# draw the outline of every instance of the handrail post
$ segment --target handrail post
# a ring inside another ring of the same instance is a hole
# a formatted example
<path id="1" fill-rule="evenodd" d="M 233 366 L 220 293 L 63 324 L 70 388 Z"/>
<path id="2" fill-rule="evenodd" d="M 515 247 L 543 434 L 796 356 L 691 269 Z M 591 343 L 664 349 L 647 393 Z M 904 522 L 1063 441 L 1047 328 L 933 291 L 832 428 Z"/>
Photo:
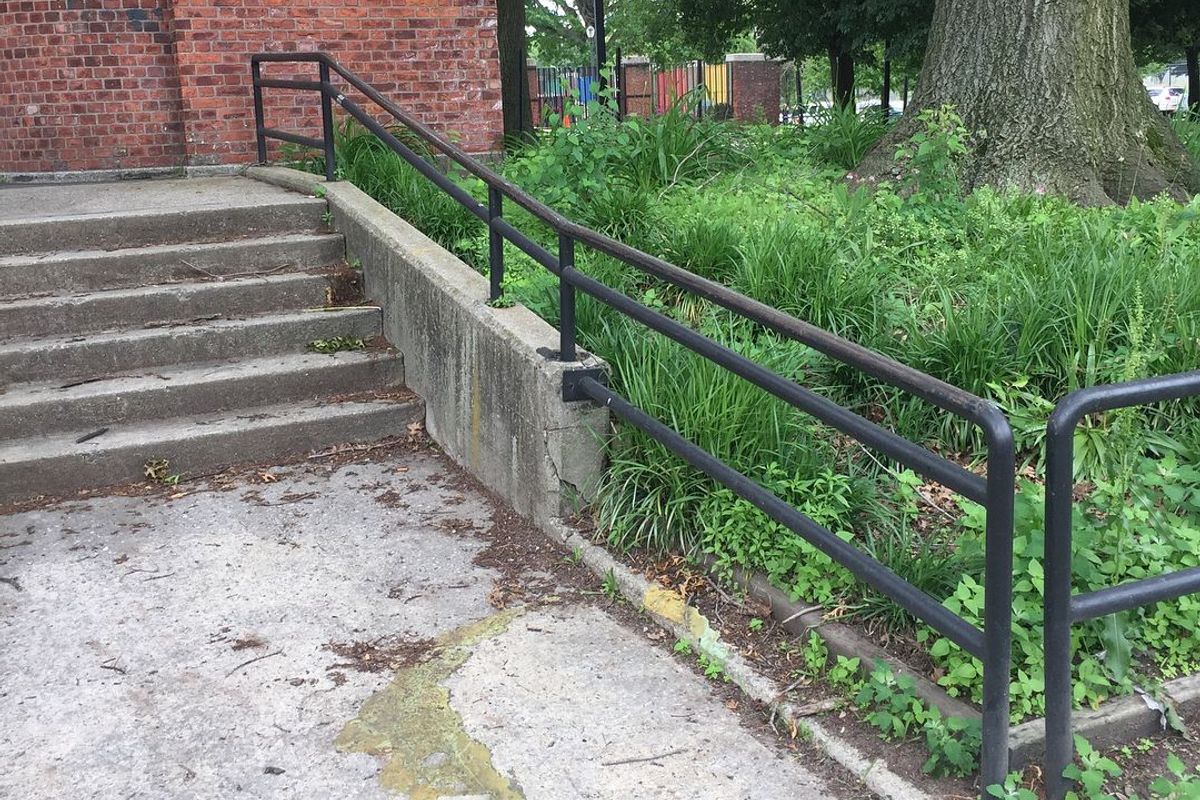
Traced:
<path id="1" fill-rule="evenodd" d="M 331 90 L 331 74 L 328 62 L 321 60 L 319 64 L 319 78 L 322 86 L 321 91 L 321 105 L 325 170 L 325 180 L 333 182 L 336 178 L 336 172 L 334 138 L 334 129 Z"/>
<path id="2" fill-rule="evenodd" d="M 1015 446 L 1011 428 L 1006 418 L 998 411 L 986 421 L 988 443 L 985 542 L 983 686 L 981 776 L 982 795 L 987 796 L 986 787 L 1003 783 L 1008 773 L 1009 759 L 1010 702 L 1012 622 L 1014 506 L 1015 482 Z"/>
<path id="3" fill-rule="evenodd" d="M 567 278 L 567 272 L 575 267 L 574 241 L 568 234 L 559 233 L 559 266 L 560 270 L 559 281 L 560 321 L 560 360 L 566 362 L 576 362 L 575 297 L 575 288 Z"/>
<path id="4" fill-rule="evenodd" d="M 503 236 L 495 227 L 495 222 L 502 218 L 503 196 L 499 189 L 489 185 L 488 192 L 489 245 L 489 271 L 490 285 L 489 302 L 496 302 L 503 294 L 504 262 Z"/>
<path id="5" fill-rule="evenodd" d="M 1049 420 L 1046 440 L 1044 574 L 1045 735 L 1045 784 L 1047 800 L 1062 800 L 1072 785 L 1062 773 L 1073 760 L 1071 639 L 1072 619 L 1071 605 L 1072 585 L 1072 528 L 1074 433 L 1077 417 L 1060 404 L 1061 413 L 1053 413 Z"/>
<path id="6" fill-rule="evenodd" d="M 265 123 L 262 88 L 260 84 L 261 74 L 261 66 L 257 60 L 252 60 L 251 64 L 252 72 L 253 97 L 258 163 L 265 164 L 267 160 L 267 149 L 266 138 L 264 133 Z"/>

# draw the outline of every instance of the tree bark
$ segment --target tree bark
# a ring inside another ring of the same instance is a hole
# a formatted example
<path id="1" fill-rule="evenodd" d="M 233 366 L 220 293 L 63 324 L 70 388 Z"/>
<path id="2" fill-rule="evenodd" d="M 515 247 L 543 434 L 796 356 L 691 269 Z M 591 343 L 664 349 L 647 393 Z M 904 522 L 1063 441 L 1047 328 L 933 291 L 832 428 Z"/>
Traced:
<path id="1" fill-rule="evenodd" d="M 1190 109 L 1193 113 L 1200 114 L 1200 42 L 1185 49 L 1188 75 L 1188 100 Z"/>
<path id="2" fill-rule="evenodd" d="M 1125 203 L 1132 197 L 1149 198 L 1165 192 L 1181 200 L 1200 190 L 1200 172 L 1162 114 L 1157 113 L 1138 78 L 1131 49 L 1128 0 L 1008 0 L 937 0 L 921 75 L 905 118 L 867 157 L 856 171 L 861 175 L 895 176 L 894 148 L 919 128 L 918 114 L 924 109 L 953 105 L 973 135 L 973 147 L 962 171 L 964 190 L 986 185 L 1020 191 L 1058 194 L 1088 205 Z"/>
<path id="3" fill-rule="evenodd" d="M 526 33 L 524 0 L 497 0 L 497 39 L 500 68 L 503 132 L 506 145 L 526 140 L 532 135 L 533 124 L 525 56 Z"/>

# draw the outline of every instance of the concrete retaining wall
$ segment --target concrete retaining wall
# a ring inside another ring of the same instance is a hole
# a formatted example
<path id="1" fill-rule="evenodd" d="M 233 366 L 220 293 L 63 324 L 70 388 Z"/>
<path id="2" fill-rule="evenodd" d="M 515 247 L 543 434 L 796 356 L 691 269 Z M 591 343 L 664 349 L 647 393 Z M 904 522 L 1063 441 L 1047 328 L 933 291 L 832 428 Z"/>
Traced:
<path id="1" fill-rule="evenodd" d="M 349 258 L 362 263 L 367 296 L 383 306 L 385 337 L 403 353 L 407 386 L 425 399 L 427 432 L 449 455 L 521 513 L 542 524 L 571 510 L 578 497 L 590 497 L 603 466 L 603 438 L 609 427 L 607 410 L 586 402 L 564 403 L 561 399 L 562 375 L 569 369 L 604 366 L 595 356 L 575 364 L 564 364 L 542 354 L 558 350 L 558 332 L 523 306 L 495 310 L 487 305 L 488 280 L 348 182 L 326 183 L 313 175 L 283 168 L 253 167 L 248 176 L 309 194 L 322 184 L 338 231 L 345 234 Z"/>

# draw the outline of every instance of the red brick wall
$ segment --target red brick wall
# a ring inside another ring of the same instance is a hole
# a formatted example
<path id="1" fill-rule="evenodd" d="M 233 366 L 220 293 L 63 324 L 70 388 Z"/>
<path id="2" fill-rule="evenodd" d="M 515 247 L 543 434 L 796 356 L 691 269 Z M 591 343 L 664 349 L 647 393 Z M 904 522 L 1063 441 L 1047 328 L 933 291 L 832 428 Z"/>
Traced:
<path id="1" fill-rule="evenodd" d="M 171 38 L 168 32 L 169 12 L 165 0 L 8 0 L 0 4 L 0 153 L 0 171 L 39 171 L 179 165 L 183 155 L 179 88 Z"/>
<path id="2" fill-rule="evenodd" d="M 502 126 L 493 0 L 82 0 L 33 0 L 0 4 L 0 52 L 9 86 L 0 88 L 0 171 L 124 168 L 247 162 L 254 159 L 254 128 L 248 55 L 260 51 L 324 50 L 431 125 L 477 152 L 496 148 Z M 267 89 L 267 125 L 316 135 L 320 130 L 316 96 Z M 263 73 L 278 77 L 296 73 L 315 78 L 316 66 L 267 65 Z"/>
<path id="3" fill-rule="evenodd" d="M 189 162 L 194 164 L 244 160 L 253 152 L 253 125 L 248 55 L 255 51 L 324 50 L 405 108 L 475 152 L 497 148 L 502 130 L 494 0 L 175 0 L 175 25 Z M 318 135 L 321 125 L 315 96 L 266 89 L 267 126 Z M 266 64 L 263 75 L 316 77 L 316 66 Z"/>
<path id="4" fill-rule="evenodd" d="M 773 125 L 779 124 L 781 67 L 779 62 L 766 59 L 758 54 L 728 55 L 727 64 L 731 72 L 730 78 L 732 93 L 733 117 L 741 121 L 764 121 Z"/>

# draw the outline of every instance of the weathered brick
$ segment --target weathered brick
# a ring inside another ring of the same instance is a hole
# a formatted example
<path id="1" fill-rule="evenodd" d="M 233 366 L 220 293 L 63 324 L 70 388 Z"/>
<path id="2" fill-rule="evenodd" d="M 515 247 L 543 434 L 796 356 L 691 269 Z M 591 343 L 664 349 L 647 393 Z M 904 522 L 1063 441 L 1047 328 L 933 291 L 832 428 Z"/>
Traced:
<path id="1" fill-rule="evenodd" d="M 427 122 L 477 152 L 496 148 L 499 137 L 498 70 L 494 32 L 495 0 L 173 0 L 22 0 L 0 4 L 0 55 L 8 80 L 0 99 L 0 172 L 167 166 L 248 161 L 254 157 L 249 54 L 260 51 L 326 51 Z M 268 90 L 268 125 L 315 135 L 319 130 L 319 108 L 315 97 Z M 315 65 L 269 65 L 270 75 L 315 77 Z"/>

